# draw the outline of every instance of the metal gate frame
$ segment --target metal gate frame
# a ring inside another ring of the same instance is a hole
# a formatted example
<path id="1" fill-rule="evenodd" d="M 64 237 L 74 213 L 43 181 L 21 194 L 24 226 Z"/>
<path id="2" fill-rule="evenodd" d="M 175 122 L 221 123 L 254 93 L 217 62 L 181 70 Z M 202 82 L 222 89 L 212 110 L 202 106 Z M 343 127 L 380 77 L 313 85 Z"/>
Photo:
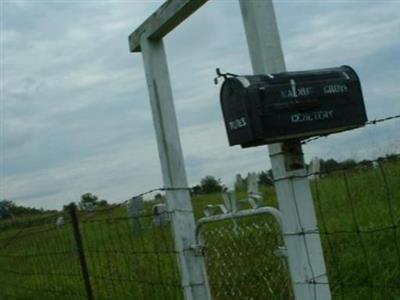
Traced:
<path id="1" fill-rule="evenodd" d="M 172 224 L 184 295 L 186 300 L 204 300 L 211 299 L 203 256 L 187 251 L 195 242 L 196 223 L 194 219 L 175 111 L 166 55 L 163 42 L 164 37 L 207 2 L 207 0 L 168 0 L 129 36 L 130 52 L 142 52 L 144 65 L 159 153 L 164 184 L 168 189 L 181 188 L 185 189 L 167 191 L 166 196 L 167 208 L 172 217 Z M 268 145 L 269 155 L 273 172 L 279 207 L 282 216 L 282 226 L 285 232 L 291 232 L 295 234 L 284 234 L 284 241 L 287 248 L 289 268 L 296 300 L 331 300 L 331 295 L 313 201 L 306 170 L 300 140 Z M 263 74 L 285 72 L 286 68 L 272 0 L 239 0 L 240 7 L 253 71 L 256 74 Z M 323 284 L 316 284 L 316 278 L 320 279 Z M 314 234 L 305 235 L 306 231 Z"/>

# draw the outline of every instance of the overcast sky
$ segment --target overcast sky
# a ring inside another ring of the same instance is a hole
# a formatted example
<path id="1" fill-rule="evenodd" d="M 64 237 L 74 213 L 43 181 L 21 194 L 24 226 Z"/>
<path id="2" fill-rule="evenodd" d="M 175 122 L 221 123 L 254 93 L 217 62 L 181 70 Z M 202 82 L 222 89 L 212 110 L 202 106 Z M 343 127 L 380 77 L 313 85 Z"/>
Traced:
<path id="1" fill-rule="evenodd" d="M 161 175 L 141 55 L 129 53 L 127 37 L 139 25 L 160 5 L 160 1 L 1 1 L 0 196 L 24 205 L 48 208 L 60 208 L 63 204 L 78 200 L 81 194 L 89 191 L 108 201 L 120 201 L 152 188 L 162 186 Z M 212 174 L 228 183 L 238 173 L 264 170 L 270 168 L 266 146 L 249 149 L 228 146 L 219 103 L 219 87 L 212 84 L 216 66 L 233 73 L 250 74 L 251 69 L 238 2 L 234 0 L 214 0 L 205 5 L 175 31 L 166 37 L 165 41 L 184 155 L 190 184 L 195 184 L 205 175 Z M 369 119 L 400 114 L 400 1 L 274 1 L 288 71 L 338 66 L 345 64 L 353 66 L 360 75 Z M 314 156 L 342 159 L 371 157 L 392 151 L 399 152 L 400 122 L 396 120 L 381 125 L 334 135 L 304 147 L 307 160 Z"/>

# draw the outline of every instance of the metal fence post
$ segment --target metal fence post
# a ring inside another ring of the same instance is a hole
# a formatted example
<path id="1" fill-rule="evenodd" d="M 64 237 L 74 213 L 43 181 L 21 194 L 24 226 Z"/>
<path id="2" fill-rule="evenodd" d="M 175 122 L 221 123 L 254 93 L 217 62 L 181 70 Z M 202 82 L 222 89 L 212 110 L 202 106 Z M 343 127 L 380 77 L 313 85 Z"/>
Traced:
<path id="1" fill-rule="evenodd" d="M 300 141 L 291 143 L 275 144 L 269 145 L 269 152 L 280 209 L 283 219 L 284 240 L 287 248 L 289 267 L 296 300 L 330 300 L 331 296 L 329 286 L 320 238 L 317 225 L 313 201 L 305 168 Z M 249 50 L 254 74 L 263 74 L 286 71 L 285 64 L 278 31 L 272 0 L 239 0 Z"/>
<path id="2" fill-rule="evenodd" d="M 74 239 L 76 244 L 76 249 L 78 253 L 78 257 L 79 259 L 80 265 L 88 300 L 94 300 L 94 298 L 88 270 L 82 239 L 79 227 L 79 222 L 77 214 L 77 208 L 74 202 L 69 205 L 69 213 L 70 213 Z"/>
<path id="3" fill-rule="evenodd" d="M 181 276 L 183 291 L 186 300 L 204 300 L 211 299 L 203 256 L 190 249 L 196 244 L 195 237 L 195 228 L 196 228 L 188 185 L 179 135 L 168 69 L 166 56 L 162 39 L 149 39 L 144 35 L 140 44 L 142 52 L 153 118 L 153 123 L 155 128 L 164 184 L 167 190 L 166 194 L 167 210 L 171 213 L 172 225 Z"/>

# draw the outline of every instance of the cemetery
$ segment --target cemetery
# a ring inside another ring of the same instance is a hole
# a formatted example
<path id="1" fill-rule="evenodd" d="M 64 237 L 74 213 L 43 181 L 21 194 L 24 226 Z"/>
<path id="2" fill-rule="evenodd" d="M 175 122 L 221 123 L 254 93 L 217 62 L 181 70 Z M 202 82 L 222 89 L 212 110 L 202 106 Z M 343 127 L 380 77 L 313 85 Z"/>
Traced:
<path id="1" fill-rule="evenodd" d="M 247 184 L 234 192 L 194 195 L 192 202 L 197 222 L 208 217 L 222 219 L 216 222 L 202 222 L 198 236 L 203 242 L 211 291 L 215 299 L 237 299 L 237 294 L 244 298 L 267 299 L 278 293 L 283 300 L 291 297 L 287 268 L 282 264 L 287 254 L 280 235 L 277 221 L 272 216 L 262 215 L 246 218 L 240 217 L 241 211 L 256 210 L 267 206 L 276 207 L 277 200 L 274 188 L 268 185 L 258 185 L 253 173 L 243 177 Z M 110 291 L 118 292 L 118 299 L 183 299 L 180 289 L 174 287 L 179 281 L 174 254 L 170 222 L 158 227 L 160 219 L 152 213 L 156 205 L 144 200 L 141 213 L 134 212 L 134 218 L 130 217 L 127 208 L 128 203 L 112 208 L 98 209 L 93 213 L 83 211 L 79 213 L 79 223 L 92 286 L 97 300 L 110 298 Z M 13 268 L 13 273 L 1 278 L 2 292 L 48 299 L 87 299 L 74 246 L 69 217 L 67 213 L 64 217 L 65 225 L 59 227 L 54 225 L 57 217 L 50 216 L 24 220 L 20 218 L 14 224 L 0 222 L 0 236 L 1 246 L 8 240 L 8 246 L 0 250 L 0 273 Z M 323 226 L 322 243 L 332 284 L 335 288 L 333 296 L 340 299 L 340 294 L 344 293 L 346 299 L 356 300 L 368 296 L 368 288 L 350 288 L 341 290 L 340 283 L 345 280 L 350 284 L 362 283 L 369 276 L 365 264 L 365 254 L 360 249 L 357 233 L 353 231 L 354 221 L 347 198 L 345 186 L 340 169 L 311 182 L 311 187 L 318 208 L 317 217 Z M 380 161 L 378 167 L 360 168 L 346 171 L 348 183 L 352 190 L 352 197 L 357 197 L 356 209 L 358 225 L 363 230 L 381 228 L 379 240 L 374 237 L 379 233 L 363 235 L 369 255 L 369 266 L 374 269 L 377 283 L 389 285 L 400 274 L 395 255 L 382 255 L 382 248 L 385 253 L 396 253 L 395 243 L 390 229 L 383 229 L 391 224 L 387 214 L 386 191 L 382 184 L 386 178 L 387 188 L 395 198 L 400 196 L 400 191 L 397 179 L 400 175 L 399 160 Z M 395 299 L 398 289 L 375 290 L 375 299 Z M 12 288 L 21 279 L 21 272 L 40 273 L 40 276 L 25 276 L 22 286 L 33 290 Z M 163 283 L 157 286 L 143 285 L 142 281 L 153 282 L 156 277 Z M 392 207 L 394 216 L 400 215 L 400 206 L 393 202 Z M 22 228 L 26 228 L 17 240 L 9 239 Z M 141 230 L 131 231 L 136 225 L 131 220 L 140 220 Z M 397 266 L 388 274 L 387 264 Z M 67 281 L 55 274 L 69 274 Z M 262 289 L 267 282 L 271 288 Z M 383 178 L 380 168 L 385 169 Z M 248 284 L 242 285 L 244 277 Z"/>
<path id="2" fill-rule="evenodd" d="M 46 211 L 36 215 L 20 215 L 17 219 L 0 201 L 0 299 L 68 299 L 219 300 L 263 300 L 400 299 L 400 203 L 400 156 L 394 151 L 370 160 L 337 160 L 317 157 L 305 160 L 304 150 L 310 141 L 399 118 L 400 116 L 368 121 L 361 81 L 355 69 L 346 65 L 287 72 L 272 0 L 238 0 L 252 68 L 246 75 L 223 73 L 217 68 L 216 84 L 222 77 L 219 102 L 227 139 L 226 147 L 235 146 L 244 157 L 257 147 L 267 146 L 271 170 L 233 175 L 234 184 L 227 187 L 217 178 L 207 174 L 195 188 L 189 185 L 181 142 L 164 42 L 164 38 L 205 4 L 207 0 L 171 0 L 165 2 L 128 36 L 129 50 L 144 61 L 143 87 L 147 87 L 162 177 L 162 185 L 115 203 L 102 200 L 92 193 L 83 194 L 79 203 L 72 202 L 59 211 Z M 204 178 L 216 185 L 210 190 L 204 189 Z"/>

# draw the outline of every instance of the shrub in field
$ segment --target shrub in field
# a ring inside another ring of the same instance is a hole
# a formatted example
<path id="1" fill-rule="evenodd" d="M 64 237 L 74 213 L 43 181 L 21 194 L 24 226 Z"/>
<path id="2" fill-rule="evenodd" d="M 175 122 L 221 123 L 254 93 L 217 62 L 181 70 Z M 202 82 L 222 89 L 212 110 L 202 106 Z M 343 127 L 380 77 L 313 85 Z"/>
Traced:
<path id="1" fill-rule="evenodd" d="M 202 193 L 208 194 L 212 193 L 221 192 L 222 190 L 222 186 L 220 180 L 212 176 L 207 176 L 202 179 L 201 180 L 200 185 Z"/>

